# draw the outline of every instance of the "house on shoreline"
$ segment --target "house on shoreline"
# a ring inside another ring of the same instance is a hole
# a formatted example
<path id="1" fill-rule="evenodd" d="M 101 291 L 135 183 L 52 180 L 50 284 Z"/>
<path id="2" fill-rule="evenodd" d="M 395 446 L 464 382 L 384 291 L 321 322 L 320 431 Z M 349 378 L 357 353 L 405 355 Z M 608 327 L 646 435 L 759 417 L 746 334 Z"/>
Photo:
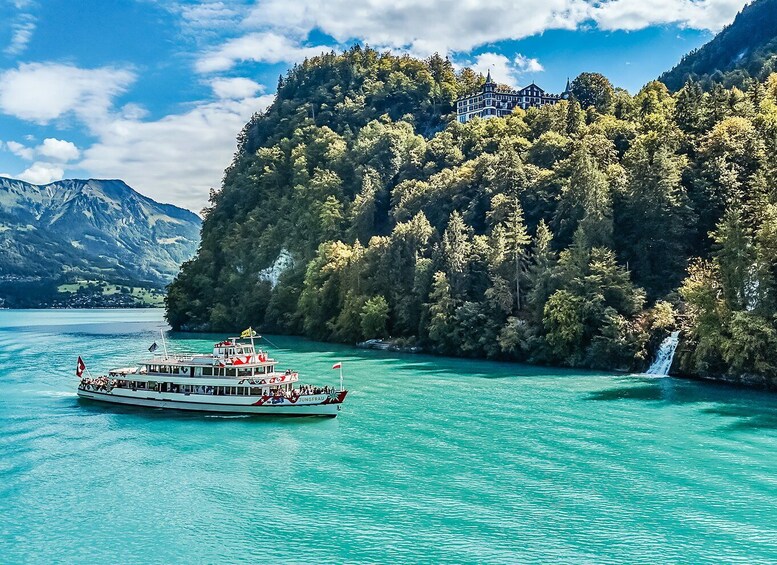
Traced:
<path id="1" fill-rule="evenodd" d="M 458 99 L 456 103 L 457 113 L 457 120 L 461 123 L 465 123 L 476 117 L 485 118 L 502 117 L 510 114 L 514 108 L 519 107 L 525 110 L 531 107 L 539 107 L 549 104 L 554 104 L 561 100 L 569 100 L 570 92 L 570 86 L 568 80 L 565 91 L 559 95 L 546 93 L 542 88 L 533 83 L 519 90 L 505 89 L 499 87 L 492 79 L 489 70 L 486 80 L 480 92 Z"/>

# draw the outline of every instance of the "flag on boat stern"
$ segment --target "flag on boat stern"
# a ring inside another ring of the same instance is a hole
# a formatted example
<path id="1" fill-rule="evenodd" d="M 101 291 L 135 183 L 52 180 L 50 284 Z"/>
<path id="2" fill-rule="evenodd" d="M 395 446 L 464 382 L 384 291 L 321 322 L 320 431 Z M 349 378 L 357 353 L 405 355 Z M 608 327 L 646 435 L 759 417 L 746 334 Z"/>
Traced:
<path id="1" fill-rule="evenodd" d="M 337 369 L 341 369 L 342 367 L 342 362 L 336 362 L 332 367 L 333 370 Z"/>
<path id="2" fill-rule="evenodd" d="M 256 336 L 256 332 L 251 328 L 253 327 L 249 327 L 249 328 L 243 331 L 240 336 L 242 338 L 249 338 L 254 337 Z"/>
<path id="3" fill-rule="evenodd" d="M 156 351 L 158 348 L 158 346 L 156 342 L 154 342 L 148 349 L 148 351 L 152 353 Z"/>
<path id="4" fill-rule="evenodd" d="M 79 356 L 77 361 L 76 376 L 80 378 L 83 374 L 86 368 L 85 364 L 81 357 Z"/>

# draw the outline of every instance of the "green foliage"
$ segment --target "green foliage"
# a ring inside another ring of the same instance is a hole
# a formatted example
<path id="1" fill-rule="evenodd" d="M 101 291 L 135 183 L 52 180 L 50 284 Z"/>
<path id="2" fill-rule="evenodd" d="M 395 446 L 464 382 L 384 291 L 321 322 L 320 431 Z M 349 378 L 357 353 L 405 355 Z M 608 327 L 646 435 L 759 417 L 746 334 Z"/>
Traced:
<path id="1" fill-rule="evenodd" d="M 729 87 L 736 86 L 740 88 L 746 87 L 751 80 L 762 80 L 771 73 L 777 71 L 777 0 L 755 0 L 747 6 L 738 14 L 733 23 L 726 27 L 707 44 L 689 53 L 671 70 L 663 74 L 660 78 L 672 91 L 679 90 L 688 79 L 699 82 L 708 90 L 716 83 Z"/>
<path id="2" fill-rule="evenodd" d="M 483 78 L 467 69 L 458 73 L 440 56 L 421 61 L 356 47 L 342 54 L 328 54 L 305 61 L 284 78 L 274 105 L 251 120 L 239 137 L 239 151 L 205 213 L 199 256 L 185 265 L 167 294 L 167 316 L 175 329 L 232 329 L 250 326 L 345 342 L 390 335 L 441 354 L 488 357 L 603 368 L 640 369 L 666 333 L 683 328 L 682 370 L 699 374 L 762 372 L 777 364 L 772 358 L 777 296 L 777 166 L 770 156 L 777 152 L 777 75 L 745 91 L 720 87 L 708 93 L 693 81 L 673 96 L 662 83 L 651 82 L 633 97 L 590 72 L 575 79 L 572 100 L 495 119 L 459 123 L 452 118 L 455 97 L 476 90 Z"/>
<path id="3" fill-rule="evenodd" d="M 377 296 L 366 301 L 361 311 L 361 326 L 364 337 L 368 339 L 387 337 L 387 324 L 389 316 L 389 305 L 383 296 Z"/>
<path id="4" fill-rule="evenodd" d="M 610 111 L 614 102 L 615 94 L 614 88 L 608 79 L 604 76 L 598 73 L 592 73 L 584 72 L 574 79 L 570 86 L 572 95 L 583 110 L 593 106 L 600 113 L 606 113 Z M 579 120 L 572 119 L 572 122 L 576 124 L 575 131 L 569 131 L 569 133 L 575 133 L 581 126 Z M 568 119 L 568 129 L 570 123 Z"/>

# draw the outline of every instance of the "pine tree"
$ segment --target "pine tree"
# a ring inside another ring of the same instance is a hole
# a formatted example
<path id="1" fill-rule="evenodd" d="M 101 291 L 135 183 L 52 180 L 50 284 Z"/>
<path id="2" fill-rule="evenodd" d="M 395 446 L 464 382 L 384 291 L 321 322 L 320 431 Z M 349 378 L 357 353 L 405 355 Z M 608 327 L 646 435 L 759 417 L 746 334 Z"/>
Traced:
<path id="1" fill-rule="evenodd" d="M 506 250 L 512 261 L 514 267 L 515 295 L 516 307 L 519 312 L 522 308 L 521 295 L 521 280 L 523 276 L 525 257 L 525 251 L 531 240 L 526 228 L 523 218 L 523 211 L 518 199 L 514 198 L 512 203 L 511 212 L 507 219 L 501 226 L 504 234 L 506 245 Z"/>
<path id="2" fill-rule="evenodd" d="M 741 211 L 733 207 L 727 210 L 716 230 L 711 236 L 717 247 L 714 253 L 716 261 L 719 267 L 724 294 L 729 307 L 736 310 L 743 310 L 751 304 L 753 289 L 752 273 L 755 262 L 755 257 L 750 230 L 744 224 Z"/>
<path id="3" fill-rule="evenodd" d="M 529 290 L 527 298 L 528 306 L 535 322 L 541 322 L 544 305 L 554 289 L 553 279 L 558 257 L 552 248 L 552 241 L 553 235 L 543 219 L 537 228 L 531 252 L 531 259 L 528 269 L 527 275 Z"/>
<path id="4" fill-rule="evenodd" d="M 468 228 L 459 212 L 455 210 L 450 216 L 447 228 L 444 233 L 442 244 L 442 254 L 447 273 L 450 278 L 451 287 L 456 297 L 463 297 L 466 291 L 467 285 L 466 277 L 470 261 L 471 243 Z"/>

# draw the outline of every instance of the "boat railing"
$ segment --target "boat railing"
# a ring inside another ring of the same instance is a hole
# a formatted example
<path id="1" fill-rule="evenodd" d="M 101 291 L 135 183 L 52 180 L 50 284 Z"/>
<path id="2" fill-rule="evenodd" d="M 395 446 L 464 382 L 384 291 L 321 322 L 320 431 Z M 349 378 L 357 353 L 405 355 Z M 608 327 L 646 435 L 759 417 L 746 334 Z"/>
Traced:
<path id="1" fill-rule="evenodd" d="M 277 372 L 251 375 L 192 375 L 188 373 L 174 373 L 138 371 L 138 372 L 125 375 L 113 374 L 111 376 L 119 378 L 137 377 L 150 378 L 198 379 L 213 379 L 229 381 L 246 381 L 246 383 L 262 386 L 293 383 L 299 380 L 298 372 L 286 373 Z"/>
<path id="2" fill-rule="evenodd" d="M 165 361 L 190 361 L 198 357 L 196 354 L 165 354 L 153 356 L 152 361 L 157 363 L 161 363 Z M 202 355 L 198 356 L 201 357 L 205 357 Z"/>

